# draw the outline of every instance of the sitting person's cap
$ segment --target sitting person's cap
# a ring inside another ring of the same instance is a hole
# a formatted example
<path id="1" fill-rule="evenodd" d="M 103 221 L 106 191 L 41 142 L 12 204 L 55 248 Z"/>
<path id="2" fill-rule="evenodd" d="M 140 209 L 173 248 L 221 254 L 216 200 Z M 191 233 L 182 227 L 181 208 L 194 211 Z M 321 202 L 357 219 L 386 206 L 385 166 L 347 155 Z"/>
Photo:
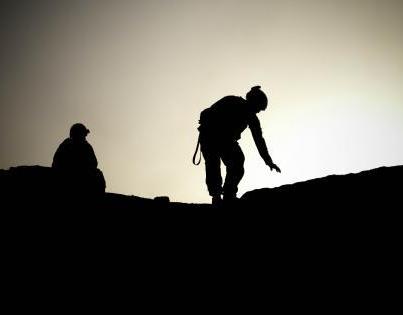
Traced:
<path id="1" fill-rule="evenodd" d="M 89 130 L 84 126 L 85 125 L 81 123 L 77 123 L 73 125 L 72 126 L 70 129 L 70 137 L 75 138 L 73 137 L 80 136 L 86 136 L 89 132 L 90 134 L 90 130 Z"/>

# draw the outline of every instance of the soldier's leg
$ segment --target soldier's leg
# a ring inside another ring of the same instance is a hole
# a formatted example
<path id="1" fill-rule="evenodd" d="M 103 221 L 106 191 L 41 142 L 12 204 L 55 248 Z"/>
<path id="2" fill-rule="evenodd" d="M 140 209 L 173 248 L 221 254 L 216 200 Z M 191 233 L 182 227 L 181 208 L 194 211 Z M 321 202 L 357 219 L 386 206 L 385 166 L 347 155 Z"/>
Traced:
<path id="1" fill-rule="evenodd" d="M 221 198 L 222 188 L 222 181 L 220 165 L 221 162 L 219 153 L 217 149 L 214 145 L 210 145 L 206 143 L 201 143 L 201 151 L 203 155 L 205 162 L 206 178 L 206 182 L 209 193 L 211 197 L 217 197 Z"/>
<path id="2" fill-rule="evenodd" d="M 229 198 L 227 199 L 235 198 L 238 190 L 238 185 L 242 178 L 244 174 L 244 164 L 245 158 L 243 153 L 238 143 L 234 142 L 227 145 L 224 149 L 221 157 L 226 167 L 226 176 L 224 186 L 223 188 L 224 192 L 224 198 Z"/>

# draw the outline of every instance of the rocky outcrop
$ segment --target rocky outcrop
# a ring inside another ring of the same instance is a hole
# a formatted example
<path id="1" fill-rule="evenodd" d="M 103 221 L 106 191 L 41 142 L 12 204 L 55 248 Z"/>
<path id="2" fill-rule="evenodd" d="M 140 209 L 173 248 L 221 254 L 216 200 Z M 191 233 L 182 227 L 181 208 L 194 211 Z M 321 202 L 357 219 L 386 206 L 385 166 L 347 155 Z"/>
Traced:
<path id="1" fill-rule="evenodd" d="M 401 202 L 400 195 L 402 190 L 403 166 L 395 166 L 393 167 L 383 167 L 354 174 L 340 175 L 333 175 L 325 177 L 292 184 L 270 189 L 268 188 L 256 190 L 247 193 L 242 196 L 242 200 L 252 208 L 272 210 L 278 211 L 283 208 L 298 210 L 305 212 L 314 209 L 325 211 L 333 210 L 344 211 L 349 210 L 369 212 L 371 208 L 376 207 L 379 212 L 387 209 L 391 209 Z"/>

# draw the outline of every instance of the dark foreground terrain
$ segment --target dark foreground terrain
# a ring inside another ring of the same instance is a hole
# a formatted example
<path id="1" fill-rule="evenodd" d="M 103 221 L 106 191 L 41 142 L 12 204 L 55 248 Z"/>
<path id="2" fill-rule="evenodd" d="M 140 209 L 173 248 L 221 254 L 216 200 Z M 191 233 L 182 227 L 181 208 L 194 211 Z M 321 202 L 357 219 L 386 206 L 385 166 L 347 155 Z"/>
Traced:
<path id="1" fill-rule="evenodd" d="M 61 222 L 71 219 L 77 222 L 87 219 L 111 222 L 115 220 L 124 224 L 138 224 L 144 219 L 157 221 L 162 220 L 165 226 L 169 223 L 187 225 L 191 222 L 193 226 L 200 224 L 228 224 L 230 228 L 238 226 L 248 230 L 258 226 L 272 230 L 282 225 L 302 229 L 309 226 L 322 227 L 337 226 L 344 227 L 352 225 L 358 228 L 365 228 L 376 223 L 378 229 L 384 227 L 379 224 L 392 224 L 400 221 L 403 170 L 403 166 L 383 167 L 355 174 L 334 175 L 270 189 L 262 189 L 245 193 L 237 203 L 216 207 L 206 204 L 189 204 L 170 202 L 168 197 L 160 197 L 149 199 L 110 193 L 100 194 L 73 184 L 64 185 L 51 168 L 39 166 L 22 166 L 0 171 L 0 187 L 3 212 L 12 215 L 22 214 L 40 222 L 46 222 L 57 218 Z"/>
<path id="2" fill-rule="evenodd" d="M 100 194 L 92 191 L 90 187 L 80 187 L 78 183 L 71 183 L 64 185 L 58 176 L 50 167 L 34 166 L 20 166 L 0 171 L 0 186 L 3 206 L 15 211 L 21 206 L 34 210 L 46 209 L 56 211 L 60 210 L 83 211 L 123 211 L 132 212 L 148 210 L 224 210 L 263 211 L 267 214 L 279 215 L 291 212 L 295 212 L 307 214 L 312 209 L 320 210 L 324 213 L 335 210 L 352 212 L 368 211 L 372 207 L 377 207 L 377 211 L 381 212 L 399 208 L 398 200 L 401 190 L 401 183 L 403 175 L 403 166 L 383 167 L 354 174 L 340 175 L 334 175 L 278 187 L 255 190 L 244 194 L 237 203 L 226 206 L 215 208 L 207 204 L 189 204 L 174 202 L 169 202 L 169 197 L 158 197 L 150 199 L 111 193 Z"/>
<path id="3" fill-rule="evenodd" d="M 80 193 L 77 189 L 63 186 L 49 168 L 34 166 L 0 171 L 3 276 L 8 292 L 19 292 L 17 297 L 32 297 L 29 303 L 33 308 L 40 300 L 36 296 L 46 297 L 45 304 L 52 300 L 68 305 L 74 294 L 87 298 L 93 291 L 107 300 L 115 291 L 118 296 L 135 296 L 141 299 L 151 299 L 149 306 L 160 303 L 166 308 L 181 296 L 179 304 L 193 300 L 192 309 L 211 300 L 206 295 L 214 296 L 222 303 L 226 301 L 237 308 L 240 301 L 261 301 L 266 305 L 270 298 L 279 299 L 282 310 L 294 306 L 298 309 L 335 309 L 345 312 L 353 302 L 357 311 L 366 308 L 385 312 L 399 296 L 396 288 L 400 284 L 402 236 L 401 205 L 403 166 L 384 167 L 355 174 L 327 177 L 275 188 L 252 191 L 244 195 L 236 204 L 215 208 L 210 205 L 171 203 L 165 198 L 150 199 L 107 193 L 101 196 L 97 193 Z M 244 302 L 244 309 L 250 311 L 255 303 Z M 225 292 L 232 296 L 232 301 L 226 300 Z"/>

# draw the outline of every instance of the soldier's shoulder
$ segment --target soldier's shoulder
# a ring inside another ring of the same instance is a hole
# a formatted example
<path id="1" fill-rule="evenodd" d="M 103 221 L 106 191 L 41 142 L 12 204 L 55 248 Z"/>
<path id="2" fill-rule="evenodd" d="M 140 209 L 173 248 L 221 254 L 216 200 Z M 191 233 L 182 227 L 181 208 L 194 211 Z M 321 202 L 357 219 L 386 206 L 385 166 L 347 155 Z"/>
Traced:
<path id="1" fill-rule="evenodd" d="M 248 124 L 250 127 L 259 126 L 260 126 L 260 121 L 259 119 L 255 113 L 249 113 L 251 112 L 247 113 Z"/>
<path id="2" fill-rule="evenodd" d="M 244 105 L 246 101 L 241 97 L 230 95 L 222 98 L 212 105 L 212 107 L 223 107 L 232 106 L 230 107 L 238 106 L 242 106 Z"/>
<path id="3" fill-rule="evenodd" d="M 246 102 L 246 100 L 239 96 L 229 95 L 224 97 L 220 100 L 223 101 L 236 103 L 240 103 L 245 104 Z"/>

